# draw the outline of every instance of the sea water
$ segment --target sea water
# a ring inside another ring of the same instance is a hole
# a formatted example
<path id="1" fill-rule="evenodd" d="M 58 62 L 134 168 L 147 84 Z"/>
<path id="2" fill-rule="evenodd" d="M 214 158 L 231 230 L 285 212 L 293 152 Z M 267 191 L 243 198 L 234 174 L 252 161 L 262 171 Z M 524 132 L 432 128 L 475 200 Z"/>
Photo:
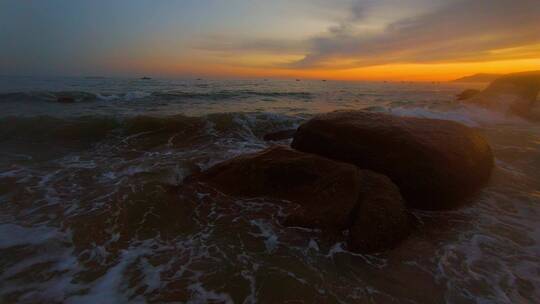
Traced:
<path id="1" fill-rule="evenodd" d="M 540 303 L 540 124 L 455 102 L 455 95 L 471 85 L 449 83 L 349 82 L 306 80 L 171 80 L 161 79 L 0 77 L 0 302 L 39 303 L 288 303 Z M 170 190 L 192 172 L 241 154 L 261 150 L 272 144 L 261 139 L 268 132 L 294 128 L 317 113 L 361 109 L 399 115 L 455 120 L 480 130 L 491 144 L 497 163 L 490 183 L 462 209 L 442 212 L 414 212 L 421 226 L 395 250 L 371 255 L 349 253 L 344 240 L 328 241 L 318 230 L 284 227 L 280 223 L 287 213 L 277 204 L 263 198 L 240 199 L 203 193 L 187 194 Z M 74 103 L 57 103 L 58 96 L 71 97 Z"/>

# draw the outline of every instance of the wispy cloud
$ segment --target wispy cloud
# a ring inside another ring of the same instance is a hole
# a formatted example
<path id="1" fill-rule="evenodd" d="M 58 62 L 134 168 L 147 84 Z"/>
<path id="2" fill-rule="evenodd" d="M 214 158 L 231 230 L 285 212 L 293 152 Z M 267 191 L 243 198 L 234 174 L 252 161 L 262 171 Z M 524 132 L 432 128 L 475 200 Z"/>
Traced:
<path id="1" fill-rule="evenodd" d="M 535 56 L 530 51 L 525 53 L 515 52 L 500 52 L 496 50 L 524 47 L 540 43 L 540 0 L 462 0 L 452 2 L 437 9 L 417 16 L 394 21 L 378 34 L 367 35 L 361 31 L 355 31 L 355 26 L 362 24 L 365 13 L 363 5 L 364 1 L 357 1 L 352 5 L 350 15 L 335 26 L 330 27 L 326 33 L 308 40 L 309 50 L 302 60 L 289 64 L 295 68 L 328 67 L 340 67 L 339 61 L 349 67 L 359 67 L 391 63 L 411 63 L 509 59 L 516 56 Z"/>
<path id="2" fill-rule="evenodd" d="M 198 42 L 194 45 L 194 49 L 215 53 L 225 57 L 242 55 L 247 53 L 250 54 L 256 53 L 267 54 L 305 54 L 307 47 L 306 41 L 293 40 L 289 39 L 246 39 L 230 38 L 222 36 L 212 36 Z"/>

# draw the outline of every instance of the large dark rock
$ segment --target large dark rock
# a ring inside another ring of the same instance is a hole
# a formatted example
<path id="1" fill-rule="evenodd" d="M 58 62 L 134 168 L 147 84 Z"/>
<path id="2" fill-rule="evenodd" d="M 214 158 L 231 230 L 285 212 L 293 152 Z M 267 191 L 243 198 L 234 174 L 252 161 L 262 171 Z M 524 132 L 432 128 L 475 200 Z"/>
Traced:
<path id="1" fill-rule="evenodd" d="M 357 206 L 354 216 L 354 221 L 350 229 L 350 235 L 349 246 L 351 250 L 359 252 L 375 252 L 398 243 L 409 235 L 411 226 L 410 216 L 406 209 L 405 204 L 398 188 L 388 177 L 368 170 L 361 170 L 360 202 Z"/>
<path id="2" fill-rule="evenodd" d="M 484 90 L 478 94 L 467 100 L 467 102 L 481 106 L 511 114 L 517 115 L 526 118 L 530 118 L 531 114 L 537 103 L 537 99 L 540 92 L 540 71 L 529 72 L 509 74 L 501 77 L 495 80 Z"/>
<path id="3" fill-rule="evenodd" d="M 188 183 L 204 183 L 228 195 L 244 197 L 264 197 L 290 201 L 299 205 L 286 218 L 285 225 L 322 229 L 328 232 L 338 233 L 350 228 L 351 248 L 357 251 L 366 252 L 379 251 L 393 247 L 409 233 L 409 218 L 399 191 L 388 178 L 376 173 L 359 169 L 353 165 L 335 161 L 311 154 L 304 153 L 281 146 L 275 146 L 261 152 L 241 156 L 219 164 L 190 178 Z"/>
<path id="4" fill-rule="evenodd" d="M 294 138 L 292 147 L 301 151 L 318 154 L 326 157 L 351 163 L 363 168 L 386 174 L 400 188 L 401 194 L 405 197 L 408 207 L 431 210 L 447 209 L 459 206 L 467 196 L 472 194 L 489 179 L 494 161 L 490 147 L 485 139 L 475 130 L 455 122 L 450 121 L 408 117 L 398 117 L 386 114 L 360 111 L 339 111 L 318 116 L 301 125 Z"/>

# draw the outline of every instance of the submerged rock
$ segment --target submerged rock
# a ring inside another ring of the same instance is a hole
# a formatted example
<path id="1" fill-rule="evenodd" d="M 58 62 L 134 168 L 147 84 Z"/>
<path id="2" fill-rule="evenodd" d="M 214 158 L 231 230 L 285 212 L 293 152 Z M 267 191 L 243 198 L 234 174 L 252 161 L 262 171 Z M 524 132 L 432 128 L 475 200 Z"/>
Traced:
<path id="1" fill-rule="evenodd" d="M 296 133 L 296 129 L 289 129 L 287 130 L 283 130 L 266 134 L 263 138 L 266 141 L 276 141 L 288 139 L 293 138 L 295 133 Z"/>
<path id="2" fill-rule="evenodd" d="M 467 99 L 467 102 L 500 111 L 528 118 L 537 103 L 537 99 L 540 92 L 540 70 L 533 72 L 529 72 L 510 74 L 499 78 L 495 80 L 484 90 L 470 99 Z"/>
<path id="3" fill-rule="evenodd" d="M 364 252 L 378 251 L 394 247 L 402 239 L 407 236 L 409 229 L 409 218 L 402 199 L 396 186 L 387 178 L 376 173 L 359 169 L 353 165 L 335 161 L 310 154 L 299 152 L 283 146 L 275 146 L 261 152 L 241 156 L 219 164 L 199 174 L 194 175 L 189 182 L 202 182 L 228 195 L 244 197 L 265 197 L 290 201 L 299 205 L 287 218 L 285 222 L 286 226 L 297 226 L 322 229 L 330 232 L 337 233 L 350 228 L 350 245 L 353 250 Z"/>
<path id="4" fill-rule="evenodd" d="M 61 92 L 47 93 L 49 92 L 40 93 L 41 97 L 48 101 L 55 101 L 59 103 L 64 103 L 87 102 L 91 102 L 97 100 L 98 96 L 92 93 L 83 91 L 59 91 Z"/>
<path id="5" fill-rule="evenodd" d="M 430 210 L 437 210 L 453 208 L 463 204 L 466 197 L 472 194 L 489 179 L 494 162 L 491 149 L 486 140 L 475 130 L 455 122 L 450 121 L 408 117 L 398 117 L 386 114 L 360 111 L 339 111 L 317 116 L 300 126 L 293 140 L 292 147 L 301 151 L 317 154 L 334 159 L 354 164 L 364 169 L 369 169 L 386 175 L 397 184 L 409 207 Z"/>
<path id="6" fill-rule="evenodd" d="M 75 102 L 75 98 L 71 96 L 58 96 L 56 101 L 60 103 L 73 103 Z"/>

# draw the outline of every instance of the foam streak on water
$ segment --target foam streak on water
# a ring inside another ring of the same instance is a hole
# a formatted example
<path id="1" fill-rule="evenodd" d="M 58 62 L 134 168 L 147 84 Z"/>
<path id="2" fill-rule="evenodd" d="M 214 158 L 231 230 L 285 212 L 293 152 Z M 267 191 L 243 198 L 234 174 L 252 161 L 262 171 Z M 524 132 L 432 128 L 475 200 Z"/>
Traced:
<path id="1" fill-rule="evenodd" d="M 464 88 L 454 84 L 364 83 L 270 80 L 221 81 L 93 79 L 63 78 L 56 79 L 0 78 L 0 276 L 0 302 L 39 303 L 207 303 L 278 303 L 299 300 L 309 303 L 443 303 L 540 303 L 540 125 L 486 110 L 455 104 L 453 96 Z M 211 190 L 170 190 L 191 173 L 237 155 L 260 150 L 270 145 L 261 138 L 269 132 L 293 128 L 316 113 L 345 109 L 363 109 L 402 115 L 454 120 L 479 129 L 488 139 L 495 152 L 497 168 L 489 185 L 464 209 L 446 212 L 414 212 L 422 226 L 396 250 L 375 255 L 349 253 L 344 238 L 330 239 L 319 231 L 280 225 L 292 204 L 260 198 L 236 200 Z M 76 102 L 69 104 L 56 103 L 57 96 L 72 96 Z"/>

